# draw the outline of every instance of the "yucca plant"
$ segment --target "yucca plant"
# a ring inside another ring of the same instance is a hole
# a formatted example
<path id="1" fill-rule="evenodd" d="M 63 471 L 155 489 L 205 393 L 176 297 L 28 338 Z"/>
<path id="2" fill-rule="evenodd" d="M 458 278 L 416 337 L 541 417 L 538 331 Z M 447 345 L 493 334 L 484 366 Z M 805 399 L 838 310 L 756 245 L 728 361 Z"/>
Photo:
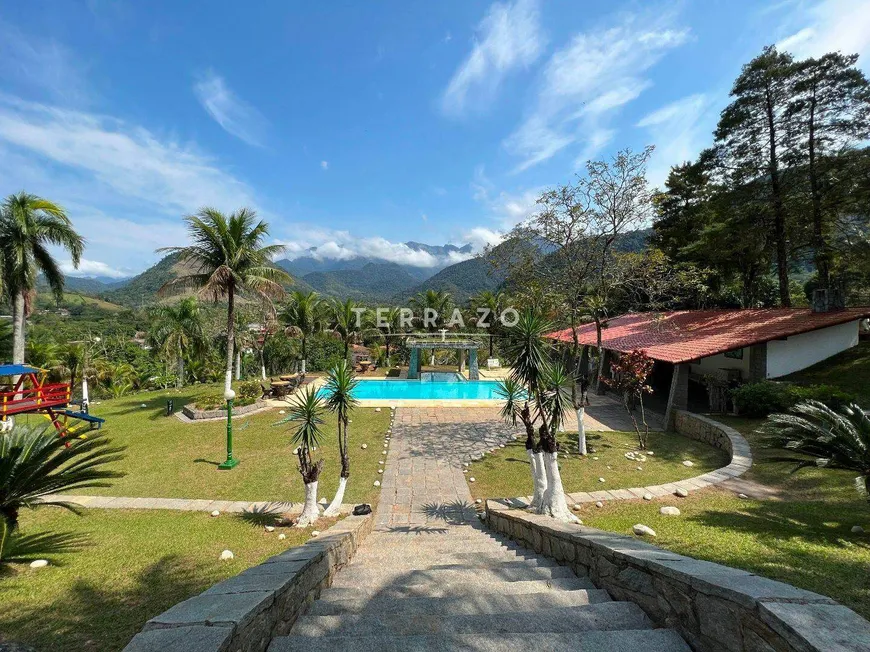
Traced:
<path id="1" fill-rule="evenodd" d="M 82 510 L 79 506 L 61 499 L 47 497 L 61 492 L 86 488 L 111 486 L 106 480 L 122 477 L 123 473 L 108 469 L 106 465 L 121 459 L 124 448 L 111 446 L 107 437 L 97 435 L 82 439 L 59 437 L 52 426 L 38 427 L 19 426 L 13 432 L 0 436 L 0 561 L 5 559 L 13 534 L 18 528 L 20 511 L 24 508 L 34 508 L 48 505 L 61 506 L 77 514 Z"/>
<path id="2" fill-rule="evenodd" d="M 338 426 L 338 446 L 341 463 L 341 469 L 338 489 L 333 500 L 325 511 L 323 516 L 338 516 L 350 472 L 348 445 L 348 430 L 350 421 L 349 417 L 350 413 L 358 404 L 358 400 L 354 398 L 353 393 L 358 383 L 351 365 L 345 360 L 341 360 L 328 372 L 327 381 L 324 389 L 326 393 L 326 407 L 337 416 Z"/>
<path id="3" fill-rule="evenodd" d="M 299 463 L 298 469 L 302 477 L 305 489 L 305 500 L 302 513 L 297 522 L 297 526 L 304 527 L 314 524 L 320 515 L 317 499 L 317 487 L 324 460 L 313 461 L 312 453 L 321 442 L 324 434 L 321 427 L 325 422 L 323 417 L 326 409 L 324 402 L 312 385 L 308 385 L 301 391 L 297 393 L 289 408 L 287 417 L 275 424 L 296 423 L 291 442 L 296 446 L 295 452 Z"/>
<path id="4" fill-rule="evenodd" d="M 759 430 L 763 434 L 771 436 L 770 446 L 797 454 L 773 458 L 773 461 L 791 462 L 796 464 L 793 472 L 809 467 L 849 470 L 858 473 L 855 482 L 856 489 L 870 502 L 870 417 L 856 404 L 849 405 L 838 412 L 817 401 L 810 400 L 796 405 L 786 414 L 772 414 Z"/>

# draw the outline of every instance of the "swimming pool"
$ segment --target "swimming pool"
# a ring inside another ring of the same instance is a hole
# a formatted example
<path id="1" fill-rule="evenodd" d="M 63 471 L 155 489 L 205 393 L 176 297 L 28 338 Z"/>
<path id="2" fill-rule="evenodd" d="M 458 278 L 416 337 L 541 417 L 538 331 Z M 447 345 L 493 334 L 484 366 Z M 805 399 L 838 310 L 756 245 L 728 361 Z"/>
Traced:
<path id="1" fill-rule="evenodd" d="M 444 400 L 465 400 L 498 399 L 496 391 L 498 383 L 494 381 L 451 381 L 403 380 L 365 380 L 358 383 L 354 395 L 358 399 L 421 399 Z"/>

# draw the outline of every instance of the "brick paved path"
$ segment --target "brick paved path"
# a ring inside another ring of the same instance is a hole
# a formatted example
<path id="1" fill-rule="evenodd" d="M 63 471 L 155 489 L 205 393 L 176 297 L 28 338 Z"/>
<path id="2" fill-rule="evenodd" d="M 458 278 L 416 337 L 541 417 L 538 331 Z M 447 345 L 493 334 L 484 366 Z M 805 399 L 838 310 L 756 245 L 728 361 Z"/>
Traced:
<path id="1" fill-rule="evenodd" d="M 480 457 L 487 451 L 512 439 L 515 431 L 500 421 L 496 408 L 468 408 L 458 409 L 434 407 L 430 408 L 396 408 L 389 451 L 387 456 L 376 523 L 377 527 L 417 527 L 441 523 L 462 522 L 475 518 L 469 490 L 463 472 L 463 463 Z"/>

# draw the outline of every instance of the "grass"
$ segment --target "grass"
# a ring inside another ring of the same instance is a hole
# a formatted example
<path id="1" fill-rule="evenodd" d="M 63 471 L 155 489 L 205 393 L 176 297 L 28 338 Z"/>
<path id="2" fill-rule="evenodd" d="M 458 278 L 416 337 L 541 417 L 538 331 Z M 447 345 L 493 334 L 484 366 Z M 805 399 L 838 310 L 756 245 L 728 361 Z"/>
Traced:
<path id="1" fill-rule="evenodd" d="M 650 433 L 648 449 L 655 453 L 642 463 L 624 458 L 625 452 L 638 450 L 635 433 L 615 432 L 587 433 L 587 445 L 595 451 L 584 457 L 576 454 L 576 433 L 563 433 L 558 436 L 562 450 L 570 452 L 559 457 L 563 483 L 567 493 L 647 486 L 677 481 L 696 476 L 726 465 L 729 460 L 724 452 L 701 443 L 674 434 Z M 525 496 L 531 494 L 531 478 L 524 440 L 507 443 L 505 448 L 486 455 L 484 459 L 471 465 L 469 475 L 475 477 L 475 483 L 469 484 L 474 498 Z M 695 465 L 688 468 L 681 463 L 690 459 Z M 600 476 L 606 479 L 604 483 L 599 481 Z"/>
<path id="2" fill-rule="evenodd" d="M 127 447 L 126 458 L 112 467 L 128 474 L 109 487 L 90 489 L 81 493 L 139 497 L 190 498 L 257 501 L 264 500 L 301 501 L 305 495 L 291 441 L 293 424 L 273 425 L 283 417 L 276 409 L 234 419 L 234 455 L 241 463 L 231 471 L 220 471 L 215 467 L 226 458 L 226 425 L 224 420 L 198 423 L 183 423 L 175 417 L 165 417 L 166 399 L 173 398 L 177 412 L 197 396 L 217 391 L 215 386 L 200 386 L 188 389 L 150 392 L 92 404 L 91 413 L 107 419 L 103 429 L 113 442 Z M 380 491 L 372 485 L 378 477 L 378 461 L 383 459 L 381 444 L 389 423 L 389 410 L 358 409 L 353 412 L 349 435 L 351 474 L 345 496 L 345 502 L 375 502 Z M 335 416 L 327 414 L 323 429 L 326 436 L 314 456 L 322 456 L 324 463 L 319 485 L 319 495 L 331 499 L 337 487 L 340 467 L 338 456 Z M 362 442 L 369 444 L 366 450 L 361 449 Z"/>
<path id="3" fill-rule="evenodd" d="M 846 350 L 824 361 L 782 379 L 808 385 L 813 384 L 822 384 L 835 386 L 858 397 L 860 404 L 866 407 L 870 407 L 870 339 L 861 342 L 855 347 Z"/>
<path id="4" fill-rule="evenodd" d="M 743 569 L 832 597 L 870 619 L 870 536 L 851 533 L 851 526 L 860 525 L 870 531 L 870 505 L 854 490 L 854 473 L 811 468 L 792 473 L 792 464 L 769 462 L 778 453 L 764 448 L 761 438 L 753 432 L 761 421 L 716 416 L 719 420 L 739 430 L 751 444 L 755 464 L 743 478 L 777 490 L 779 498 L 764 500 L 739 499 L 734 491 L 711 489 L 695 493 L 684 499 L 669 497 L 646 503 L 639 501 L 612 501 L 599 510 L 593 506 L 584 507 L 580 515 L 586 525 L 628 535 L 634 523 L 645 523 L 657 532 L 656 544 L 679 553 Z M 677 505 L 683 514 L 678 517 L 664 517 L 657 512 L 663 504 Z"/>
<path id="5" fill-rule="evenodd" d="M 90 510 L 82 518 L 56 508 L 22 512 L 22 529 L 27 535 L 45 531 L 62 531 L 87 536 L 87 543 L 79 551 L 47 556 L 51 563 L 47 568 L 33 570 L 26 563 L 0 567 L 0 642 L 12 641 L 55 652 L 119 650 L 135 635 L 149 618 L 221 581 L 290 547 L 300 545 L 310 537 L 310 530 L 283 529 L 288 538 L 280 542 L 277 531 L 267 534 L 261 526 L 229 513 L 213 519 L 206 513 L 150 511 Z M 218 556 L 226 548 L 235 554 L 234 560 L 221 561 Z M 317 526 L 323 530 L 330 523 L 325 521 Z"/>

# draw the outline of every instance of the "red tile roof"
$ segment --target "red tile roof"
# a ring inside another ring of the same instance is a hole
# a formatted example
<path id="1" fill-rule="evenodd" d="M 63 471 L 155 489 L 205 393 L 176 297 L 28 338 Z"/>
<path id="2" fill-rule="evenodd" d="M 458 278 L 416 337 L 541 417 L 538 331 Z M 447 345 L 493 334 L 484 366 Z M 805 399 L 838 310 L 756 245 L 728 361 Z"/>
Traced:
<path id="1" fill-rule="evenodd" d="M 816 314 L 809 309 L 776 308 L 772 309 L 678 311 L 673 312 L 628 314 L 610 320 L 602 332 L 603 348 L 620 352 L 627 352 L 637 349 L 644 350 L 652 359 L 673 363 L 688 362 L 720 353 L 870 317 L 870 306 Z M 597 345 L 595 324 L 587 324 L 577 328 L 580 345 Z M 548 336 L 564 342 L 572 342 L 570 329 L 552 333 Z"/>

